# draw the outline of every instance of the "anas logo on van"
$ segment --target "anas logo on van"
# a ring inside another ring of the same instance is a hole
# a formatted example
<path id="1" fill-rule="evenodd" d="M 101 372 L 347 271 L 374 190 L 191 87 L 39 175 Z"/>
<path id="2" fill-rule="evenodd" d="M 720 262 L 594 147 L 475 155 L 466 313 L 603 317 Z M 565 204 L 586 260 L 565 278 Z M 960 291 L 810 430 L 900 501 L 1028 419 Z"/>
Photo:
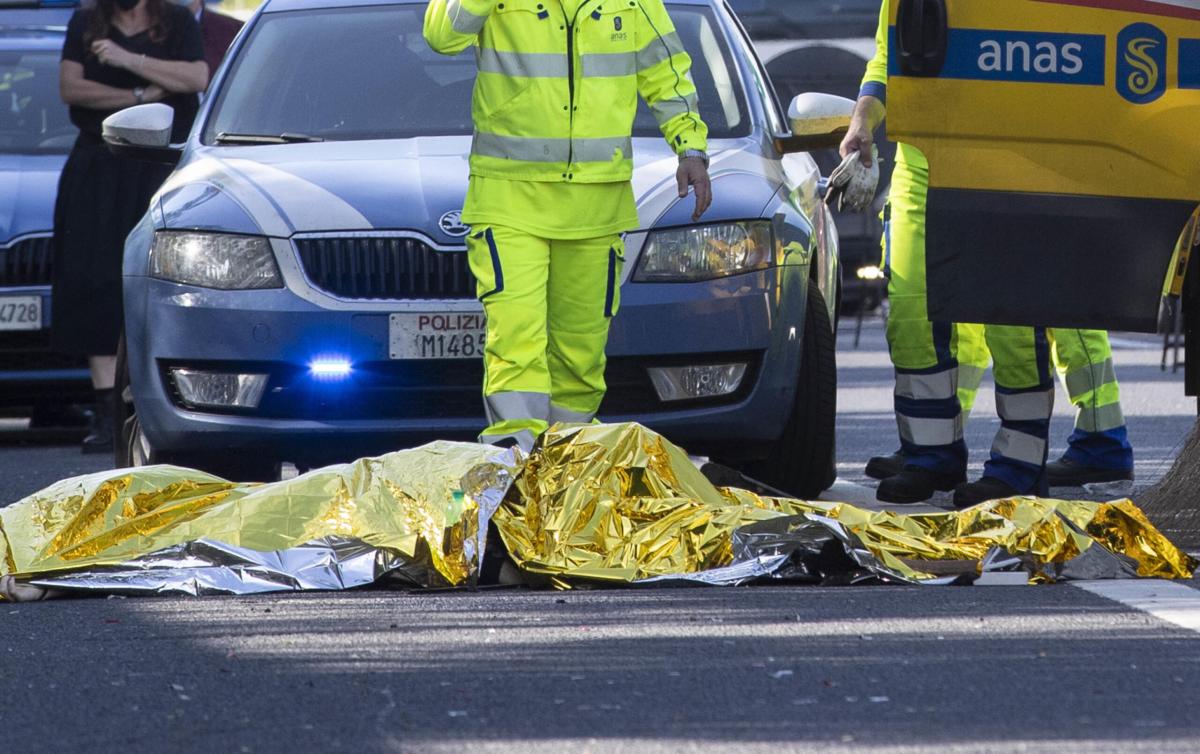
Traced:
<path id="1" fill-rule="evenodd" d="M 940 78 L 1042 84 L 1069 84 L 1099 86 L 1105 85 L 1106 38 L 1102 35 L 1070 33 L 975 29 L 950 29 L 946 57 Z M 889 56 L 890 75 L 903 75 L 899 65 L 899 56 Z M 897 45 L 894 26 L 891 32 L 890 44 Z"/>
<path id="2" fill-rule="evenodd" d="M 1117 37 L 1117 90 L 1122 97 L 1136 104 L 1143 104 L 1155 101 L 1165 92 L 1165 74 L 1167 43 L 1166 35 L 1155 26 L 1145 23 L 1135 23 L 1122 30 Z"/>

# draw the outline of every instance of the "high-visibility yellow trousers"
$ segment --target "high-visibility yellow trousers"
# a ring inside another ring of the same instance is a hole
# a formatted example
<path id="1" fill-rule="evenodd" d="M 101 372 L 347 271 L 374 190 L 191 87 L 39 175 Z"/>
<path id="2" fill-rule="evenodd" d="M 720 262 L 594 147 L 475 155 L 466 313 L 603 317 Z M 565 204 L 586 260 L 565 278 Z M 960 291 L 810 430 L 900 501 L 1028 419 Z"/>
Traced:
<path id="1" fill-rule="evenodd" d="M 965 415 L 959 393 L 960 356 L 968 358 L 967 370 L 981 369 L 977 333 L 948 322 L 930 322 L 926 302 L 925 251 L 925 212 L 929 170 L 900 158 L 893 173 L 885 231 L 885 268 L 888 274 L 890 306 L 887 327 L 889 350 L 896 373 L 895 408 L 901 444 L 907 463 L 949 475 L 965 472 L 968 453 L 963 438 Z M 983 475 L 998 478 L 1020 492 L 1039 492 L 1043 484 L 1054 388 L 1049 341 L 1044 328 L 989 326 L 983 328 L 983 339 L 994 363 L 997 409 L 1002 421 Z"/>
<path id="2" fill-rule="evenodd" d="M 1076 410 L 1075 425 L 1063 457 L 1075 463 L 1090 467 L 1123 470 L 1133 470 L 1133 453 L 1120 403 L 1120 392 L 1115 373 L 1112 353 L 1107 332 L 1096 330 L 1066 329 L 1049 329 L 1048 333 L 1051 343 L 1054 366 Z M 981 379 L 990 361 L 983 335 L 983 325 L 959 325 L 960 339 L 960 362 L 968 361 L 982 368 L 967 370 L 960 365 L 958 393 L 966 415 L 970 413 Z"/>
<path id="3" fill-rule="evenodd" d="M 593 421 L 605 393 L 605 352 L 611 319 L 619 310 L 624 248 L 620 235 L 584 240 L 549 240 L 504 226 L 476 227 L 468 239 L 468 257 L 487 319 L 483 396 L 489 425 L 480 435 L 481 442 L 515 441 L 527 451 L 553 422 L 583 423 Z"/>

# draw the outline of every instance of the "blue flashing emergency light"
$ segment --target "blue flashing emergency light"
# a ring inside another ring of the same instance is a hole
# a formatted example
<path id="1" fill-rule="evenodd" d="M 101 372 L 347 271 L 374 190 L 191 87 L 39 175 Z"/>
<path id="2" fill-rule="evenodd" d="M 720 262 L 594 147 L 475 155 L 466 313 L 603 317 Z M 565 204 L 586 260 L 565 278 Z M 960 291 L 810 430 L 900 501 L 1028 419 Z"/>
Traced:
<path id="1" fill-rule="evenodd" d="M 309 371 L 314 378 L 322 380 L 339 380 L 348 377 L 353 372 L 351 360 L 345 358 L 337 357 L 319 357 L 312 360 L 309 364 Z"/>

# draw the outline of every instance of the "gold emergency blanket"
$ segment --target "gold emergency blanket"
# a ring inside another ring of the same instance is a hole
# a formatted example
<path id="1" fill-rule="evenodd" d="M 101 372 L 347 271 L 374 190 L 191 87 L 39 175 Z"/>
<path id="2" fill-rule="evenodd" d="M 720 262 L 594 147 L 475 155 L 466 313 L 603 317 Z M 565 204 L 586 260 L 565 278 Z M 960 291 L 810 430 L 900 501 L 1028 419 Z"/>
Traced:
<path id="1" fill-rule="evenodd" d="M 473 583 L 483 564 L 487 526 L 492 522 L 509 556 L 531 583 L 564 587 L 602 583 L 651 584 L 669 582 L 736 584 L 774 579 L 824 584 L 865 582 L 962 583 L 1003 575 L 1006 583 L 1051 581 L 1066 578 L 1189 577 L 1196 564 L 1161 535 L 1131 502 L 1093 503 L 1020 498 L 996 501 L 962 512 L 904 515 L 833 503 L 771 498 L 711 485 L 682 450 L 637 424 L 554 427 L 528 459 L 490 446 L 444 442 L 324 469 L 270 485 L 237 485 L 199 472 L 164 466 L 101 473 L 65 480 L 0 511 L 0 594 L 11 599 L 37 599 L 48 589 L 102 592 L 212 594 L 356 587 L 394 573 L 415 586 L 438 587 Z"/>
<path id="2" fill-rule="evenodd" d="M 1069 578 L 1111 578 L 1123 576 L 1189 578 L 1196 563 L 1159 533 L 1132 502 L 1099 503 L 1020 498 L 995 501 L 960 512 L 909 515 L 866 510 L 845 504 L 760 497 L 742 490 L 714 488 L 681 450 L 642 426 L 627 424 L 553 429 L 543 437 L 541 450 L 530 457 L 494 520 L 510 555 L 524 571 L 546 577 L 559 587 L 581 580 L 623 582 L 679 577 L 704 583 L 739 583 L 767 575 L 811 581 L 843 580 L 866 576 L 905 582 L 947 582 L 1002 571 L 1025 572 L 1033 582 Z"/>
<path id="3" fill-rule="evenodd" d="M 109 588 L 137 589 L 142 581 L 158 590 L 197 593 L 241 593 L 288 588 L 330 588 L 362 585 L 396 569 L 418 586 L 442 586 L 462 584 L 476 571 L 488 519 L 510 481 L 511 452 L 475 444 L 439 442 L 419 448 L 314 471 L 294 479 L 268 485 L 236 484 L 196 471 L 168 466 L 106 472 L 65 480 L 0 511 L 0 575 L 56 587 L 89 588 L 89 580 Z M 481 517 L 480 503 L 487 505 L 488 489 L 495 489 L 495 500 Z"/>

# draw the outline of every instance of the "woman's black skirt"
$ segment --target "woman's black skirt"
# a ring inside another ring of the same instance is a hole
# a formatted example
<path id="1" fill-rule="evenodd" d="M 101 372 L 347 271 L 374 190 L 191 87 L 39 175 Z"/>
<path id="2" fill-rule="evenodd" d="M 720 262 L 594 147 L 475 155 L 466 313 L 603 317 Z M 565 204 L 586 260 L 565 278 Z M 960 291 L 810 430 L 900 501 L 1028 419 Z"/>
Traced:
<path id="1" fill-rule="evenodd" d="M 115 354 L 123 323 L 122 288 L 122 263 L 125 238 L 147 211 L 151 198 L 172 171 L 169 166 L 114 156 L 96 135 L 80 134 L 61 175 L 54 216 L 55 225 L 52 300 L 51 338 L 54 349 L 67 353 L 98 356 Z"/>

